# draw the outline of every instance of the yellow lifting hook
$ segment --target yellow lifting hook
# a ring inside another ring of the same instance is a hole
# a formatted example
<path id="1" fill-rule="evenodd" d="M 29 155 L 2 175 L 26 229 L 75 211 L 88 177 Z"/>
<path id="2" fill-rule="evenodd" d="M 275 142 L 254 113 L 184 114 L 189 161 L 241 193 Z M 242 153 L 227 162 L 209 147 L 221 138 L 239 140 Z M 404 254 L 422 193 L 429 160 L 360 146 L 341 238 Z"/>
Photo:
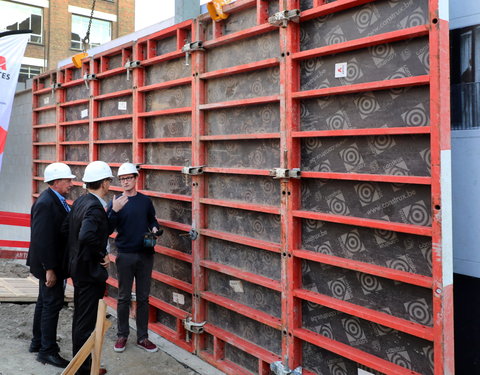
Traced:
<path id="1" fill-rule="evenodd" d="M 224 20 L 228 18 L 229 14 L 223 12 L 223 8 L 222 10 L 223 5 L 227 5 L 235 0 L 212 0 L 206 4 L 209 13 L 211 18 L 215 21 L 218 22 L 222 20 Z"/>

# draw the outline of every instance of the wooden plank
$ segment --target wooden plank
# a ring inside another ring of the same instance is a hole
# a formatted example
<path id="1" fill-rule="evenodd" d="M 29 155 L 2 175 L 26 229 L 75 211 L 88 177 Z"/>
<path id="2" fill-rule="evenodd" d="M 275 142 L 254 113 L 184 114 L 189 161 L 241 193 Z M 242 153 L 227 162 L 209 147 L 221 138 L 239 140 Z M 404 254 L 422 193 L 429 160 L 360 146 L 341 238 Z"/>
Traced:
<path id="1" fill-rule="evenodd" d="M 36 302 L 38 295 L 38 279 L 31 277 L 25 278 L 0 278 L 0 302 Z M 73 286 L 67 284 L 65 291 L 65 301 L 69 302 L 73 301 Z"/>

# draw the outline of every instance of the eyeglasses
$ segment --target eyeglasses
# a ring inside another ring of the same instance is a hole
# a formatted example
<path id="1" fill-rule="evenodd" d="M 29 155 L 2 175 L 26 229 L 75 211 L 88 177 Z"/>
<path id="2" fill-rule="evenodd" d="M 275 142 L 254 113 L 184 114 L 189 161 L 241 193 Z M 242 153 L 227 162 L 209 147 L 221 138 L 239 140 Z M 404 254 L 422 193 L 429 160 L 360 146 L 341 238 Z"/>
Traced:
<path id="1" fill-rule="evenodd" d="M 121 182 L 125 182 L 133 180 L 136 177 L 132 176 L 127 176 L 129 177 L 120 177 L 119 180 Z"/>

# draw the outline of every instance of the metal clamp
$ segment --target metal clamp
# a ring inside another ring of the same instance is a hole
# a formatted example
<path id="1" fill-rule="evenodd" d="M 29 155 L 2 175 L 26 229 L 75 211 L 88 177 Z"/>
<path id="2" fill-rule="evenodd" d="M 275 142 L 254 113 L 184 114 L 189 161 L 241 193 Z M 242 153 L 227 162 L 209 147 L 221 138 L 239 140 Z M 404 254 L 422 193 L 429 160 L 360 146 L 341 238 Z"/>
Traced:
<path id="1" fill-rule="evenodd" d="M 204 170 L 202 169 L 206 166 L 205 165 L 201 166 L 193 167 L 195 166 L 182 167 L 181 173 L 188 175 L 198 175 L 203 174 Z"/>
<path id="2" fill-rule="evenodd" d="M 139 60 L 132 61 L 128 60 L 127 61 L 124 66 L 126 68 L 127 72 L 127 82 L 130 78 L 130 70 L 136 68 L 137 68 L 141 65 L 141 61 Z"/>
<path id="3" fill-rule="evenodd" d="M 278 12 L 268 18 L 268 21 L 271 25 L 279 27 L 286 28 L 288 23 L 289 22 L 293 22 L 297 23 L 299 22 L 300 14 L 300 10 L 298 9 L 295 9 L 291 10 L 287 10 Z"/>
<path id="4" fill-rule="evenodd" d="M 269 175 L 274 177 L 274 179 L 289 178 L 300 178 L 301 176 L 301 170 L 298 168 L 287 169 L 281 168 L 274 168 L 269 171 Z"/>
<path id="5" fill-rule="evenodd" d="M 84 74 L 83 78 L 85 83 L 86 88 L 89 89 L 89 86 L 88 81 L 95 80 L 97 79 L 95 74 Z"/>
<path id="6" fill-rule="evenodd" d="M 204 331 L 204 326 L 206 322 L 206 321 L 199 323 L 193 322 L 191 317 L 187 317 L 187 318 L 182 320 L 183 325 L 186 331 L 186 342 L 190 342 L 190 333 L 198 334 L 202 334 Z"/>
<path id="7" fill-rule="evenodd" d="M 83 77 L 83 79 L 87 81 L 88 80 L 95 80 L 97 79 L 96 74 L 92 73 L 94 74 L 85 74 Z"/>
<path id="8" fill-rule="evenodd" d="M 203 41 L 194 41 L 196 42 L 186 43 L 182 48 L 182 52 L 185 52 L 185 56 L 186 60 L 185 65 L 188 66 L 189 64 L 189 58 L 190 54 L 194 51 L 206 51 L 203 47 Z"/>
<path id="9" fill-rule="evenodd" d="M 283 365 L 282 361 L 278 361 L 270 364 L 270 368 L 273 373 L 277 375 L 302 375 L 302 367 L 300 366 L 293 370 L 291 370 L 287 367 Z"/>
<path id="10" fill-rule="evenodd" d="M 62 84 L 60 83 L 55 82 L 50 85 L 52 89 L 51 92 L 51 96 L 53 100 L 55 96 L 55 91 L 60 88 L 61 88 Z"/>
<path id="11" fill-rule="evenodd" d="M 191 229 L 188 233 L 182 234 L 180 234 L 180 236 L 185 237 L 191 237 L 189 238 L 193 241 L 197 239 L 198 237 L 198 233 L 195 229 Z"/>

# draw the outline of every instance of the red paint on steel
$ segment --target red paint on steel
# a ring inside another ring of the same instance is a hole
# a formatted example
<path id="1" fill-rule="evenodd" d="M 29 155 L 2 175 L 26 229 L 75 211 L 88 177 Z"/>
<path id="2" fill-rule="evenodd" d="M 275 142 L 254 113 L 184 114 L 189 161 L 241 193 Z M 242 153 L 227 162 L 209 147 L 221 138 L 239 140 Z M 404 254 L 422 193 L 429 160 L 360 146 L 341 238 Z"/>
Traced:
<path id="1" fill-rule="evenodd" d="M 206 157 L 205 146 L 201 141 L 199 137 L 205 133 L 205 122 L 204 113 L 199 109 L 200 105 L 206 101 L 206 89 L 205 82 L 198 77 L 206 70 L 206 59 L 204 51 L 194 51 L 192 57 L 192 65 L 191 74 L 193 78 L 191 100 L 193 106 L 192 111 L 192 128 L 191 159 L 194 166 L 206 165 Z M 207 278 L 205 270 L 201 266 L 200 262 L 206 258 L 205 239 L 200 235 L 197 239 L 192 241 L 192 254 L 193 260 L 192 267 L 193 289 L 193 298 L 192 315 L 193 321 L 199 323 L 207 319 L 206 304 L 199 295 L 206 289 Z M 206 209 L 200 204 L 200 200 L 205 196 L 206 192 L 204 175 L 198 175 L 196 176 L 191 176 L 192 206 L 192 229 L 198 231 L 202 228 L 206 227 Z M 192 29 L 192 41 L 202 40 L 206 39 L 203 27 L 197 22 Z M 194 335 L 193 340 L 195 347 L 198 349 L 204 346 L 204 338 L 199 335 Z"/>
<path id="2" fill-rule="evenodd" d="M 281 320 L 271 315 L 258 310 L 247 306 L 229 299 L 215 294 L 210 292 L 201 292 L 201 298 L 209 302 L 212 302 L 227 309 L 235 312 L 256 321 L 276 329 L 281 329 L 282 325 Z"/>
<path id="3" fill-rule="evenodd" d="M 250 282 L 257 284 L 276 291 L 282 291 L 281 285 L 279 281 L 275 280 L 248 272 L 237 269 L 233 267 L 227 266 L 214 262 L 206 260 L 202 260 L 200 263 L 202 267 L 210 269 L 219 272 Z"/>
<path id="4" fill-rule="evenodd" d="M 300 218 L 317 220 L 343 224 L 356 225 L 356 226 L 386 230 L 395 231 L 403 233 L 407 233 L 428 236 L 432 236 L 432 229 L 431 227 L 408 224 L 393 222 L 389 222 L 381 220 L 354 217 L 329 214 L 298 210 L 293 212 L 294 216 Z"/>
<path id="5" fill-rule="evenodd" d="M 443 190 L 447 187 L 442 185 L 442 178 L 447 179 L 452 177 L 446 173 L 450 170 L 450 166 L 442 165 L 442 161 L 449 162 L 449 158 L 442 160 L 442 152 L 450 152 L 450 102 L 449 69 L 449 30 L 448 21 L 439 19 L 439 10 L 438 1 L 429 0 L 429 20 L 431 29 L 429 41 L 431 83 L 430 88 L 430 113 L 432 130 L 431 141 L 432 191 L 433 220 L 432 225 L 432 269 L 434 281 L 433 294 L 433 308 L 434 334 L 437 339 L 434 343 L 434 374 L 454 375 L 454 338 L 453 315 L 453 294 L 452 275 L 444 275 L 444 264 L 450 256 L 443 251 L 452 252 L 451 248 L 444 246 L 443 238 L 448 239 L 451 233 L 443 233 L 442 210 L 443 206 L 442 197 Z M 446 241 L 446 245 L 452 244 Z M 451 231 L 451 227 L 446 229 Z"/>
<path id="6" fill-rule="evenodd" d="M 387 89 L 407 87 L 418 86 L 429 84 L 430 76 L 428 75 L 424 75 L 422 76 L 417 76 L 387 80 L 372 82 L 348 85 L 349 86 L 340 86 L 336 87 L 312 90 L 293 93 L 293 97 L 299 99 L 319 97 L 335 95 L 340 95 L 352 93 L 358 93 L 368 91 L 387 90 Z"/>
<path id="7" fill-rule="evenodd" d="M 280 244 L 259 240 L 237 235 L 232 234 L 224 232 L 217 231 L 209 229 L 202 229 L 200 233 L 204 236 L 221 239 L 236 243 L 254 247 L 265 250 L 274 252 L 279 253 L 281 252 L 281 248 Z"/>
<path id="8" fill-rule="evenodd" d="M 402 282 L 427 288 L 432 288 L 433 284 L 433 278 L 428 276 L 420 275 L 375 265 L 335 256 L 304 250 L 294 250 L 293 255 L 302 259 L 314 261 L 320 263 L 357 271 Z"/>
<path id="9" fill-rule="evenodd" d="M 265 205 L 255 204 L 242 203 L 238 203 L 230 201 L 216 199 L 206 198 L 200 198 L 200 203 L 205 204 L 218 206 L 225 207 L 236 208 L 244 210 L 248 210 L 257 212 L 261 212 L 271 214 L 280 214 L 280 210 L 278 207 Z"/>
<path id="10" fill-rule="evenodd" d="M 369 174 L 347 173 L 321 172 L 316 172 L 302 171 L 301 175 L 303 179 L 304 178 L 312 178 L 329 179 L 340 180 L 363 181 L 390 182 L 388 183 L 404 183 L 424 185 L 430 185 L 432 180 L 431 177 L 404 176 L 388 175 L 384 175 L 380 174 L 376 175 Z"/>
<path id="11" fill-rule="evenodd" d="M 422 375 L 417 372 L 412 371 L 388 361 L 367 353 L 351 346 L 344 344 L 308 330 L 302 328 L 294 330 L 294 335 L 309 343 L 319 346 L 339 355 L 388 375 Z"/>
<path id="12" fill-rule="evenodd" d="M 332 137 L 355 136 L 385 135 L 410 134 L 428 134 L 432 131 L 430 126 L 426 126 L 424 127 L 399 127 L 360 129 L 345 129 L 331 130 L 309 131 L 296 131 L 292 132 L 292 137 L 298 138 L 323 137 Z"/>
<path id="13" fill-rule="evenodd" d="M 293 291 L 295 296 L 304 300 L 308 301 L 354 316 L 406 333 L 427 340 L 433 341 L 434 337 L 433 328 L 415 323 L 404 319 L 398 318 L 389 314 L 377 311 L 331 297 L 306 290 L 299 289 Z"/>
<path id="14" fill-rule="evenodd" d="M 237 74 L 242 73 L 259 70 L 260 69 L 264 69 L 277 66 L 279 65 L 279 58 L 271 58 L 265 60 L 227 68 L 209 72 L 203 73 L 199 75 L 201 79 L 207 79 L 218 78 L 231 75 L 232 74 Z"/>
<path id="15" fill-rule="evenodd" d="M 428 26 L 424 25 L 414 27 L 405 29 L 367 37 L 323 47 L 313 49 L 296 53 L 291 56 L 295 59 L 302 60 L 309 59 L 325 55 L 337 54 L 372 46 L 400 41 L 428 35 Z"/>

